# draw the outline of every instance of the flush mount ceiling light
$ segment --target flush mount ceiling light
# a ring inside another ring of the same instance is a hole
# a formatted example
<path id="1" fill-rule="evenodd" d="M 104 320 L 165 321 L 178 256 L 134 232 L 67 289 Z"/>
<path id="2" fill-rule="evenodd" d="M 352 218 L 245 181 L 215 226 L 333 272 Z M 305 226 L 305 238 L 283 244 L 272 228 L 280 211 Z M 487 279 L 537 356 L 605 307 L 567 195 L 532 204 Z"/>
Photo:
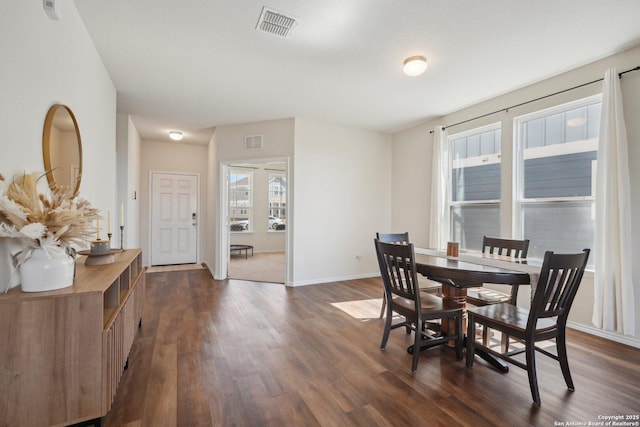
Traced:
<path id="1" fill-rule="evenodd" d="M 426 57 L 418 55 L 414 56 L 405 59 L 403 69 L 404 73 L 409 76 L 418 76 L 422 74 L 427 68 Z"/>
<path id="2" fill-rule="evenodd" d="M 172 140 L 179 141 L 183 139 L 183 135 L 182 132 L 178 131 L 170 131 L 169 134 L 169 136 Z"/>

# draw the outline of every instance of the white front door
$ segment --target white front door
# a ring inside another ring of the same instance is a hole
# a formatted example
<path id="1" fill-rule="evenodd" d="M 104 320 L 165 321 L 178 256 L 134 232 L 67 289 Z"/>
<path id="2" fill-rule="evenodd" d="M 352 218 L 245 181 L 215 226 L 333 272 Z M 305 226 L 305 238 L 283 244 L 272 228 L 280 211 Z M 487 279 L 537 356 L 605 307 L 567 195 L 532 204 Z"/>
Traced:
<path id="1" fill-rule="evenodd" d="M 163 265 L 197 263 L 197 256 L 198 192 L 198 175 L 152 173 L 151 206 L 151 265 Z"/>

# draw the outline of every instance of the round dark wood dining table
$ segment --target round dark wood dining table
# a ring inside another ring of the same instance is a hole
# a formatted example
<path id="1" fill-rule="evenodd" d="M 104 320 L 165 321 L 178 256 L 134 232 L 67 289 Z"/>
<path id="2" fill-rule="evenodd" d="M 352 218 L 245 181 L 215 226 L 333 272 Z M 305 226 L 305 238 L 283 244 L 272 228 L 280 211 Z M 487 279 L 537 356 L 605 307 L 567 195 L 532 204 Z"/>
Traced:
<path id="1" fill-rule="evenodd" d="M 481 286 L 485 283 L 520 285 L 530 284 L 530 275 L 526 272 L 465 261 L 452 257 L 439 256 L 416 253 L 415 256 L 417 272 L 431 280 L 441 283 L 443 299 L 455 302 L 465 308 L 466 304 L 467 288 Z M 477 354 L 502 372 L 508 372 L 508 366 L 500 360 L 484 352 L 477 352 Z M 449 333 L 454 333 L 455 325 L 451 322 L 447 322 L 448 319 L 443 319 L 442 328 Z M 479 262 L 483 258 L 479 257 Z"/>

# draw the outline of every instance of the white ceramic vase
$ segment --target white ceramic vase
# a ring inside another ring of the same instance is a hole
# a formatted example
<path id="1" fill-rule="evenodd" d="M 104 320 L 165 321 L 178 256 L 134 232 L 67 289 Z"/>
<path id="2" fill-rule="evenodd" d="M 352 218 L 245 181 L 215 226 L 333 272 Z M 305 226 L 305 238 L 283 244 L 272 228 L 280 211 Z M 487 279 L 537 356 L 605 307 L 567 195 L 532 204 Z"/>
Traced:
<path id="1" fill-rule="evenodd" d="M 0 237 L 0 293 L 6 292 L 7 290 L 17 286 L 20 284 L 20 276 L 17 267 L 15 266 L 13 256 L 18 253 L 23 249 L 23 243 L 17 238 Z"/>
<path id="2" fill-rule="evenodd" d="M 54 247 L 47 250 L 40 248 L 34 248 L 30 257 L 25 260 L 20 266 L 21 283 L 23 292 L 37 292 L 54 290 L 64 288 L 72 285 L 74 276 L 74 259 L 66 253 L 64 249 L 59 247 Z"/>

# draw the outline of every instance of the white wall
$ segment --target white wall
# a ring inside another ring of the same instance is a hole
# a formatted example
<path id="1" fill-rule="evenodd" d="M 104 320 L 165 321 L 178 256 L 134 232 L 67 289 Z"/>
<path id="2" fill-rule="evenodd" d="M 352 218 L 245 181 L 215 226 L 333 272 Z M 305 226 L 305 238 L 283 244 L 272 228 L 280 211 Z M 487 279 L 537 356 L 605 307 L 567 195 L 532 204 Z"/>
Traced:
<path id="1" fill-rule="evenodd" d="M 429 219 L 428 213 L 430 202 L 430 191 L 428 186 L 425 191 L 424 182 L 431 183 L 432 166 L 431 162 L 432 146 L 432 138 L 424 126 L 419 126 L 393 135 L 392 166 L 394 187 L 392 191 L 392 206 L 396 207 L 392 212 L 392 225 L 389 232 L 408 232 L 411 240 L 417 247 L 428 247 Z M 401 188 L 395 188 L 395 182 L 410 183 Z M 402 209 L 405 205 L 409 209 Z"/>
<path id="2" fill-rule="evenodd" d="M 42 155 L 42 130 L 47 111 L 53 104 L 61 103 L 70 107 L 77 119 L 83 146 L 83 172 L 80 194 L 106 215 L 108 208 L 115 212 L 116 206 L 116 156 L 115 151 L 116 93 L 113 84 L 78 14 L 74 3 L 70 1 L 64 2 L 60 21 L 52 21 L 47 17 L 40 1 L 13 1 L 4 3 L 0 17 L 0 56 L 2 63 L 0 67 L 0 127 L 2 134 L 0 141 L 0 171 L 6 178 L 18 173 L 44 170 Z"/>
<path id="3" fill-rule="evenodd" d="M 202 262 L 204 262 L 214 278 L 216 275 L 215 268 L 217 255 L 216 248 L 216 242 L 219 240 L 216 225 L 220 217 L 220 207 L 218 202 L 219 174 L 217 151 L 217 129 L 215 129 L 209 142 L 207 149 L 207 169 L 208 173 L 207 180 L 207 185 L 208 191 L 202 194 L 202 199 L 207 208 L 207 214 L 201 216 L 204 229 L 204 235 L 207 236 L 204 243 L 204 251 L 202 255 Z"/>
<path id="4" fill-rule="evenodd" d="M 223 163 L 286 157 L 293 156 L 294 138 L 294 119 L 282 119 L 250 123 L 222 126 L 216 128 L 216 133 L 218 160 Z M 255 150 L 244 150 L 245 136 L 263 135 L 263 148 Z"/>
<path id="5" fill-rule="evenodd" d="M 286 285 L 301 285 L 353 278 L 375 276 L 379 273 L 373 249 L 373 237 L 376 231 L 389 230 L 391 226 L 391 140 L 390 135 L 319 121 L 297 118 L 218 127 L 214 136 L 218 164 L 289 158 L 289 207 L 287 223 L 290 252 Z M 244 150 L 244 137 L 256 134 L 264 135 L 264 149 L 250 151 Z M 217 246 L 216 253 L 223 249 Z M 214 157 L 210 149 L 210 160 Z"/>
<path id="6" fill-rule="evenodd" d="M 140 192 L 140 172 L 141 138 L 130 117 L 122 114 L 117 114 L 117 141 L 116 145 L 117 155 L 117 214 L 114 218 L 114 235 L 112 239 L 112 247 L 120 247 L 120 207 L 124 208 L 124 248 L 140 248 L 139 230 Z"/>
<path id="7" fill-rule="evenodd" d="M 295 155 L 294 192 L 295 208 L 293 285 L 301 285 L 379 275 L 373 244 L 374 232 L 390 230 L 391 224 L 391 135 L 335 124 L 306 119 L 295 119 Z"/>
<path id="8" fill-rule="evenodd" d="M 127 221 L 131 225 L 128 234 L 125 230 L 125 243 L 127 247 L 136 248 L 141 247 L 140 238 L 140 195 L 141 187 L 140 176 L 141 154 L 141 139 L 130 117 L 128 117 L 128 167 L 127 169 L 128 183 L 125 193 L 118 193 L 119 201 L 124 200 L 128 200 L 124 204 Z"/>
<path id="9" fill-rule="evenodd" d="M 406 223 L 413 233 L 412 240 L 426 244 L 428 240 L 429 207 L 428 198 L 430 193 L 431 175 L 425 170 L 430 168 L 433 136 L 428 133 L 435 126 L 452 124 L 601 78 L 609 67 L 615 67 L 620 72 L 640 65 L 640 47 L 638 47 L 498 97 L 394 135 L 393 153 L 394 163 L 393 177 L 394 193 L 393 223 L 395 228 L 400 228 Z M 503 236 L 509 236 L 511 229 L 511 197 L 513 137 L 511 132 L 514 117 L 602 92 L 602 83 L 597 83 L 491 116 L 449 129 L 449 135 L 498 121 L 502 122 L 503 204 L 501 210 Z M 640 72 L 632 72 L 624 76 L 621 80 L 629 145 L 629 164 L 630 168 L 633 228 L 630 232 L 632 236 L 634 258 L 640 256 L 640 184 L 640 128 Z M 570 323 L 594 333 L 601 333 L 592 329 L 591 319 L 593 303 L 593 276 L 586 274 L 570 314 Z M 640 265 L 636 265 L 633 274 L 635 289 L 636 314 L 640 312 Z M 635 345 L 640 344 L 640 314 L 636 318 L 636 339 L 631 341 Z M 404 199 L 408 204 L 400 205 L 394 202 Z M 625 341 L 625 337 L 613 336 L 618 340 Z M 417 226 L 423 222 L 425 227 Z M 427 202 L 422 198 L 426 194 Z"/>
<path id="10" fill-rule="evenodd" d="M 186 173 L 199 175 L 199 184 L 200 188 L 199 199 L 199 218 L 208 218 L 209 216 L 206 194 L 208 194 L 208 150 L 207 146 L 179 143 L 170 143 L 142 140 L 140 159 L 140 187 L 139 194 L 140 214 L 139 218 L 140 244 L 143 250 L 143 265 L 149 265 L 150 255 L 150 213 L 149 209 L 150 203 L 149 172 Z M 198 261 L 202 261 L 202 255 L 206 245 L 206 240 L 210 238 L 207 234 L 206 220 L 199 223 L 198 236 Z"/>

